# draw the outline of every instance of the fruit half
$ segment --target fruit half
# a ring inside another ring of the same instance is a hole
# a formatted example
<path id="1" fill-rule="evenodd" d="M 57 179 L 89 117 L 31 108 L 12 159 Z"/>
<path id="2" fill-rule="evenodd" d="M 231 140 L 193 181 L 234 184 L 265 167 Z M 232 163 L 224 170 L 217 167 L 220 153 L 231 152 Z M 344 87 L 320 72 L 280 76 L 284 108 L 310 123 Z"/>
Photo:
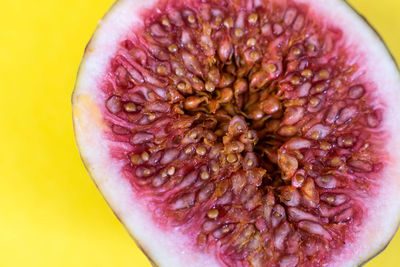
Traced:
<path id="1" fill-rule="evenodd" d="M 344 1 L 338 0 L 251 0 L 247 1 L 203 0 L 157 1 L 119 0 L 100 23 L 84 54 L 72 99 L 76 139 L 85 166 L 112 209 L 154 265 L 166 266 L 355 266 L 363 263 L 381 251 L 393 236 L 399 223 L 400 201 L 400 93 L 400 80 L 396 65 L 380 38 L 358 14 Z"/>

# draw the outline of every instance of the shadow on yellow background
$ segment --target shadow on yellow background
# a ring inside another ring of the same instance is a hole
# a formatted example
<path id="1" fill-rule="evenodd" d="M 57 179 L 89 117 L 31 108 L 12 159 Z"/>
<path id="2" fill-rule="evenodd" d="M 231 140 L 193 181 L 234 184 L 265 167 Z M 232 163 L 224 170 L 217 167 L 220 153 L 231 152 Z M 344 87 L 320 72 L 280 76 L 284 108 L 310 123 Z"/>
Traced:
<path id="1" fill-rule="evenodd" d="M 148 261 L 136 246 L 106 204 L 87 174 L 80 160 L 73 136 L 70 101 L 76 73 L 86 44 L 95 28 L 98 21 L 112 4 L 112 0 L 2 0 L 0 12 L 0 194 L 0 266 L 58 266 L 127 266 L 150 267 Z M 376 28 L 381 34 L 396 58 L 400 62 L 400 2 L 393 0 L 350 1 Z M 386 250 L 365 266 L 370 267 L 380 266 L 391 267 L 400 266 L 400 235 L 397 235 Z"/>

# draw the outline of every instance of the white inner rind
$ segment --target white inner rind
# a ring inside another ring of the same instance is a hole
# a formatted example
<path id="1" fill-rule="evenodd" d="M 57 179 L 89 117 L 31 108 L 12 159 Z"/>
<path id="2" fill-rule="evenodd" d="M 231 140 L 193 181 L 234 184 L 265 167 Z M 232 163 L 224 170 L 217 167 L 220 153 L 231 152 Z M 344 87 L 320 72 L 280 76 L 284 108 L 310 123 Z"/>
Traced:
<path id="1" fill-rule="evenodd" d="M 111 143 L 103 133 L 108 130 L 101 111 L 104 107 L 105 97 L 98 84 L 103 81 L 106 70 L 119 45 L 136 25 L 141 27 L 139 12 L 154 5 L 156 0 L 141 1 L 137 0 L 119 0 L 100 23 L 87 49 L 81 65 L 72 100 L 76 139 L 83 159 L 88 170 L 104 197 L 130 233 L 156 264 L 160 266 L 220 266 L 214 254 L 204 254 L 192 246 L 193 241 L 180 232 L 180 228 L 163 230 L 153 222 L 152 213 L 146 206 L 146 200 L 136 196 L 129 183 L 123 176 L 121 171 L 123 163 L 111 157 L 109 149 Z M 343 30 L 347 46 L 352 48 L 354 53 L 360 56 L 359 60 L 363 63 L 361 71 L 379 90 L 375 96 L 385 104 L 385 117 L 383 129 L 389 133 L 400 133 L 399 105 L 400 101 L 400 79 L 397 68 L 384 45 L 372 29 L 342 0 L 296 0 L 296 2 L 310 4 L 312 12 Z M 368 211 L 353 243 L 347 243 L 341 255 L 335 255 L 330 266 L 358 266 L 384 248 L 394 234 L 400 219 L 400 159 L 398 151 L 400 151 L 400 139 L 394 134 L 387 139 L 387 149 L 390 155 L 389 162 L 380 181 L 378 196 L 365 203 Z"/>

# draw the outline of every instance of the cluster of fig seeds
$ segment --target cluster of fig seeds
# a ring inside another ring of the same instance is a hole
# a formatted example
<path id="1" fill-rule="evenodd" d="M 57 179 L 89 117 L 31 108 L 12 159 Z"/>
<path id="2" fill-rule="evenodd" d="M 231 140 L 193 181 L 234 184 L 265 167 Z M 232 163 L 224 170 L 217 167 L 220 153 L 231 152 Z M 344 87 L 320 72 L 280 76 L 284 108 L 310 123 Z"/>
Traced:
<path id="1" fill-rule="evenodd" d="M 346 64 L 346 49 L 339 47 L 340 31 L 327 28 L 307 16 L 307 8 L 295 6 L 284 7 L 266 2 L 261 6 L 237 6 L 226 1 L 211 2 L 194 1 L 188 6 L 169 3 L 161 11 L 146 18 L 144 30 L 123 42 L 120 50 L 112 60 L 110 74 L 107 78 L 107 98 L 105 105 L 110 114 L 109 119 L 115 141 L 129 144 L 125 158 L 129 161 L 124 170 L 132 185 L 141 195 L 151 197 L 157 219 L 164 224 L 183 226 L 196 235 L 196 244 L 200 249 L 218 247 L 219 257 L 229 266 L 322 266 L 332 251 L 339 249 L 351 236 L 351 227 L 358 222 L 363 214 L 362 198 L 368 195 L 372 180 L 381 167 L 373 138 L 381 120 L 380 112 L 367 104 L 367 89 L 353 78 L 358 66 Z"/>

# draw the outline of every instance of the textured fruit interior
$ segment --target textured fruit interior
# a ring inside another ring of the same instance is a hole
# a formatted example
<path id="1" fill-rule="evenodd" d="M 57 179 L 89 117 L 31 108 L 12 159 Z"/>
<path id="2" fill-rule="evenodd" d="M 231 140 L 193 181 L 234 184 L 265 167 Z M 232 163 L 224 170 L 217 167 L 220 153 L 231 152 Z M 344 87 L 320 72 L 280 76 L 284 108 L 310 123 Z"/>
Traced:
<path id="1" fill-rule="evenodd" d="M 159 227 L 166 230 L 177 227 L 192 240 L 198 250 L 215 254 L 221 263 L 231 266 L 296 266 L 320 266 L 329 262 L 347 243 L 351 243 L 368 215 L 368 201 L 375 196 L 388 155 L 383 149 L 387 135 L 380 126 L 384 118 L 384 107 L 375 93 L 377 88 L 360 69 L 364 62 L 355 49 L 346 45 L 342 32 L 303 5 L 269 2 L 257 7 L 222 1 L 207 3 L 191 1 L 182 3 L 161 2 L 150 12 L 142 14 L 144 26 L 133 28 L 120 45 L 98 87 L 104 94 L 103 115 L 110 129 L 106 134 L 112 143 L 109 148 L 112 156 L 123 164 L 123 173 L 135 192 L 147 205 Z"/>

